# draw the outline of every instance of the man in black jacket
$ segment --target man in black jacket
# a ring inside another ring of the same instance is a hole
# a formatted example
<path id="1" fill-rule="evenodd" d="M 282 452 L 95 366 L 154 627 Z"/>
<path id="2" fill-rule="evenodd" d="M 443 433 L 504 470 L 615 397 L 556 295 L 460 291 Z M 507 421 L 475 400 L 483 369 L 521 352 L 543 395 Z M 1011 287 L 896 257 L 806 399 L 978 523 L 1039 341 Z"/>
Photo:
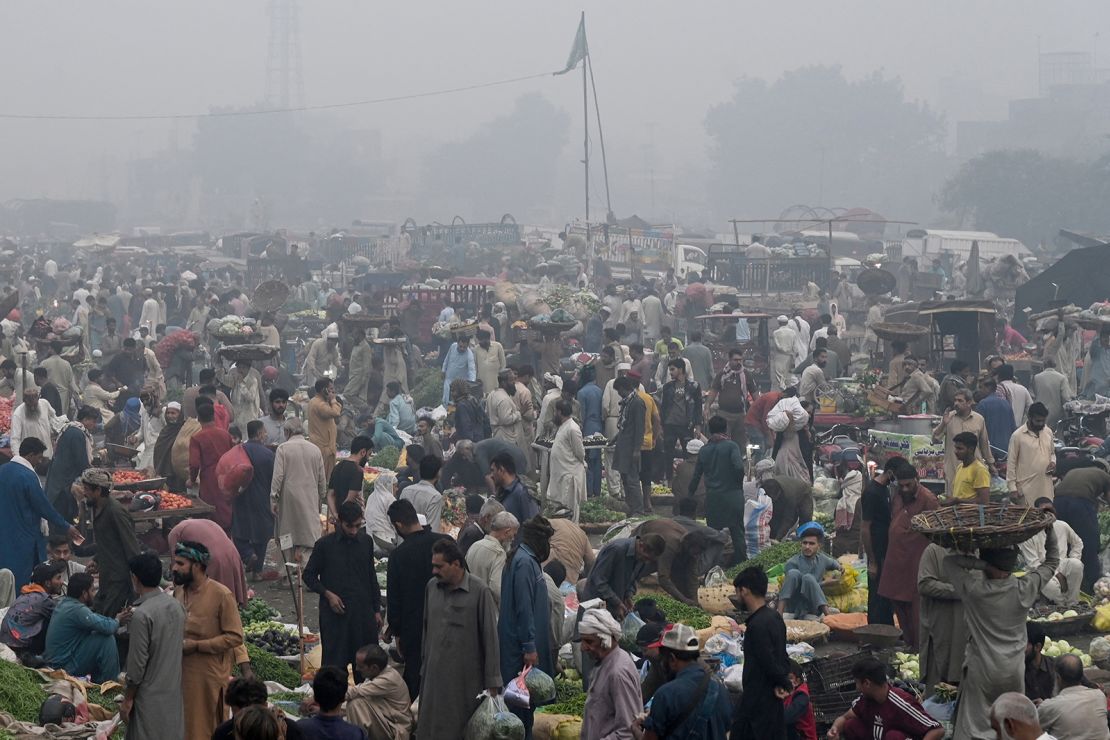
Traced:
<path id="1" fill-rule="evenodd" d="M 665 383 L 660 391 L 660 414 L 663 427 L 663 465 L 665 477 L 669 483 L 673 473 L 676 441 L 680 443 L 680 457 L 688 441 L 693 438 L 702 424 L 702 391 L 698 384 L 687 377 L 685 359 L 679 358 L 668 361 L 669 382 Z"/>
<path id="2" fill-rule="evenodd" d="M 614 387 L 621 399 L 617 433 L 614 444 L 613 461 L 614 467 L 620 474 L 625 502 L 629 509 L 630 515 L 635 516 L 644 512 L 644 495 L 640 480 L 641 450 L 645 429 L 646 405 L 636 392 L 637 384 L 632 378 L 625 376 L 616 379 Z"/>
<path id="3" fill-rule="evenodd" d="M 424 607 L 426 585 L 432 577 L 432 549 L 436 541 L 448 537 L 423 527 L 419 522 L 416 511 L 411 502 L 397 499 L 390 506 L 386 514 L 403 541 L 398 545 L 389 558 L 387 572 L 387 615 L 389 632 L 398 638 L 398 646 L 405 663 L 403 675 L 411 697 L 414 701 L 419 694 L 422 659 L 422 646 Z"/>
<path id="4" fill-rule="evenodd" d="M 743 692 L 735 713 L 730 735 L 731 740 L 783 740 L 785 736 L 784 708 L 783 702 L 793 688 L 788 676 L 789 669 L 786 648 L 786 629 L 781 614 L 766 606 L 767 576 L 761 568 L 750 567 L 741 571 L 733 581 L 737 597 L 743 601 L 745 610 L 750 613 L 746 621 L 745 644 L 745 657 L 742 679 Z"/>
<path id="5" fill-rule="evenodd" d="M 303 574 L 304 586 L 320 596 L 319 620 L 323 654 L 323 665 L 340 667 L 345 670 L 349 664 L 355 671 L 355 682 L 360 683 L 363 678 L 357 669 L 356 652 L 365 644 L 376 644 L 381 623 L 380 604 L 380 590 L 374 566 L 373 542 L 366 532 L 362 508 L 355 501 L 343 501 L 338 508 L 338 528 L 316 543 Z"/>

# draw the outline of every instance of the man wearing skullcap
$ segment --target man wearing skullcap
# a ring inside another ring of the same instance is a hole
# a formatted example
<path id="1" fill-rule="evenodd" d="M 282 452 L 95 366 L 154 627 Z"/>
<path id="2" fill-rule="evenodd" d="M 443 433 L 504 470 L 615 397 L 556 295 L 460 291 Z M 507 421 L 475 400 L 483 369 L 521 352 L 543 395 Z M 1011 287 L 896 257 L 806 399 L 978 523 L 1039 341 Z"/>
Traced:
<path id="1" fill-rule="evenodd" d="M 1037 568 L 1020 577 L 1013 576 L 1018 553 L 1016 548 L 980 548 L 978 558 L 967 555 L 947 555 L 944 561 L 945 577 L 954 587 L 956 597 L 962 600 L 969 638 L 964 659 L 964 680 L 960 685 L 959 706 L 954 733 L 956 737 L 989 737 L 992 733 L 989 716 L 991 703 L 1001 694 L 1011 691 L 1022 692 L 1024 688 L 1024 662 L 1026 639 L 1025 623 L 1028 611 L 1047 582 L 1054 577 L 1059 562 L 1056 536 L 1050 516 L 1045 528 L 1045 559 Z"/>
<path id="2" fill-rule="evenodd" d="M 211 737 L 217 726 L 227 718 L 227 709 L 224 700 L 224 690 L 235 660 L 236 652 L 244 643 L 242 623 L 234 597 L 229 589 L 208 576 L 207 571 L 211 553 L 203 544 L 182 539 L 174 548 L 172 567 L 175 597 L 186 611 L 182 666 L 182 702 L 188 709 L 185 714 L 185 740 L 205 740 Z"/>
<path id="3" fill-rule="evenodd" d="M 80 481 L 88 508 L 91 512 L 94 535 L 97 544 L 96 563 L 98 568 L 99 586 L 92 608 L 100 614 L 115 617 L 133 596 L 128 560 L 140 553 L 140 547 L 134 529 L 134 523 L 130 515 L 116 499 L 111 496 L 112 480 L 110 471 L 102 468 L 90 468 L 82 474 Z"/>
<path id="4" fill-rule="evenodd" d="M 639 672 L 629 654 L 619 646 L 621 626 L 606 609 L 594 608 L 585 611 L 578 626 L 582 650 L 596 662 L 592 690 L 588 693 L 584 710 L 581 737 L 585 740 L 599 740 L 612 737 L 621 737 L 643 709 Z"/>
<path id="5" fill-rule="evenodd" d="M 790 385 L 789 377 L 794 357 L 793 353 L 798 334 L 789 324 L 789 317 L 780 314 L 777 318 L 778 327 L 773 331 L 771 337 L 770 357 L 771 367 L 771 391 L 780 391 Z"/>

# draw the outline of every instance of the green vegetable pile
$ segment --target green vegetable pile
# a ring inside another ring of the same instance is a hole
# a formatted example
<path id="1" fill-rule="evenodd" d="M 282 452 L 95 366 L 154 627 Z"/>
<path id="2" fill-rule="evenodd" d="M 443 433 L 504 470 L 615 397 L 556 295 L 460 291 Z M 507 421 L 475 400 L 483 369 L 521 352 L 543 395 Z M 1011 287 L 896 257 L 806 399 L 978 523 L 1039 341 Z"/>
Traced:
<path id="1" fill-rule="evenodd" d="M 561 714 L 577 716 L 583 716 L 586 697 L 582 687 L 582 679 L 572 680 L 561 676 L 555 677 L 556 697 L 555 703 L 538 708 L 537 711 L 550 714 Z"/>
<path id="2" fill-rule="evenodd" d="M 1098 513 L 1098 519 L 1100 538 L 1100 552 L 1110 545 L 1110 511 L 1103 511 Z"/>
<path id="3" fill-rule="evenodd" d="M 122 689 L 117 689 L 115 694 L 108 696 L 101 693 L 99 689 L 95 687 L 89 687 L 86 692 L 88 703 L 97 705 L 113 713 L 118 710 L 118 700 L 122 695 Z"/>
<path id="4" fill-rule="evenodd" d="M 372 455 L 368 460 L 368 464 L 373 467 L 389 470 L 395 470 L 400 457 L 400 449 L 392 446 L 388 446 Z"/>
<path id="5" fill-rule="evenodd" d="M 249 599 L 246 605 L 239 609 L 242 623 L 245 627 L 249 625 L 261 622 L 265 622 L 280 618 L 280 613 L 263 600 L 257 597 Z"/>
<path id="6" fill-rule="evenodd" d="M 300 650 L 300 642 L 296 635 L 295 629 L 291 630 L 280 623 L 273 621 L 252 623 L 244 628 L 244 638 L 250 644 L 262 648 L 272 654 L 279 656 L 299 654 Z"/>
<path id="7" fill-rule="evenodd" d="M 599 498 L 589 499 L 580 506 L 580 523 L 610 523 L 620 521 L 626 516 L 623 512 L 612 509 L 607 506 L 608 500 L 606 496 Z"/>
<path id="8" fill-rule="evenodd" d="M 411 393 L 414 409 L 426 407 L 434 408 L 442 403 L 443 391 L 443 373 L 436 367 L 425 367 L 415 371 Z"/>
<path id="9" fill-rule="evenodd" d="M 659 609 L 665 614 L 668 622 L 675 623 L 681 623 L 691 627 L 696 630 L 707 628 L 711 626 L 711 615 L 696 607 L 690 606 L 676 600 L 669 596 L 660 594 L 653 594 L 649 597 L 654 600 Z"/>
<path id="10" fill-rule="evenodd" d="M 41 707 L 47 696 L 42 684 L 41 674 L 16 663 L 0 660 L 0 709 L 9 714 L 16 720 L 36 724 Z"/>
<path id="11" fill-rule="evenodd" d="M 796 541 L 784 541 L 764 549 L 760 554 L 729 569 L 726 573 L 731 581 L 740 571 L 750 567 L 759 567 L 765 571 L 777 565 L 781 564 L 801 551 L 800 544 Z"/>
<path id="12" fill-rule="evenodd" d="M 302 684 L 300 674 L 288 664 L 261 648 L 248 643 L 246 647 L 251 664 L 257 678 L 263 682 L 272 681 L 287 687 L 295 687 Z"/>

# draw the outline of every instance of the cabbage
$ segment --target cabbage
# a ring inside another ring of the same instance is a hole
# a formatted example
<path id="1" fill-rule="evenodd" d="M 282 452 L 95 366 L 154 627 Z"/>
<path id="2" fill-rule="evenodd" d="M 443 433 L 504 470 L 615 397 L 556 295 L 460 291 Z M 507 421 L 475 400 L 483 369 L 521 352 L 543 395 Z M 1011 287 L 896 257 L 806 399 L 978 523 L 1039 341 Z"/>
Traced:
<path id="1" fill-rule="evenodd" d="M 533 707 L 544 705 L 554 700 L 556 696 L 555 684 L 552 678 L 540 669 L 533 667 L 525 677 L 525 684 L 528 689 Z"/>
<path id="2" fill-rule="evenodd" d="M 525 730 L 522 721 L 509 711 L 504 701 L 500 696 L 493 697 L 487 696 L 483 697 L 481 702 L 468 721 L 464 733 L 464 740 L 524 740 Z"/>

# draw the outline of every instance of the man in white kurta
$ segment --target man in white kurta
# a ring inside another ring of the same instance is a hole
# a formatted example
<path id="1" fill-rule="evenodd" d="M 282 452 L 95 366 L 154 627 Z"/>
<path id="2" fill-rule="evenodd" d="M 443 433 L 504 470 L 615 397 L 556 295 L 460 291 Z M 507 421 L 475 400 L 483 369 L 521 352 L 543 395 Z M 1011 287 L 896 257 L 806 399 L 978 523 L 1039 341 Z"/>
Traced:
<path id="1" fill-rule="evenodd" d="M 772 332 L 770 349 L 771 381 L 772 390 L 782 390 L 790 385 L 789 378 L 791 368 L 794 362 L 794 349 L 798 339 L 797 331 L 788 325 L 789 319 L 785 315 L 781 315 L 777 318 L 778 328 Z"/>
<path id="2" fill-rule="evenodd" d="M 1009 441 L 1006 473 L 1007 485 L 1012 497 L 1031 507 L 1040 498 L 1054 499 L 1054 488 L 1050 473 L 1055 467 L 1056 460 L 1053 431 L 1045 425 L 1048 414 L 1046 407 L 1038 402 L 1030 407 L 1027 421 L 1015 430 Z"/>
<path id="3" fill-rule="evenodd" d="M 12 414 L 10 436 L 12 449 L 17 451 L 24 438 L 36 437 L 46 445 L 45 457 L 53 457 L 53 447 L 52 434 L 64 424 L 64 420 L 58 420 L 49 402 L 39 397 L 39 388 L 31 386 L 24 390 L 22 395 L 23 401 Z"/>
<path id="4" fill-rule="evenodd" d="M 1059 551 L 1059 562 L 1055 576 L 1042 587 L 1041 595 L 1049 601 L 1062 606 L 1071 606 L 1078 602 L 1083 574 L 1082 556 L 1083 552 L 1083 542 L 1069 524 L 1058 519 L 1053 522 L 1053 530 L 1055 534 Z M 1044 562 L 1047 556 L 1045 543 L 1046 537 L 1045 532 L 1039 532 L 1031 538 L 1019 544 L 1019 550 L 1026 565 L 1026 570 L 1035 570 Z M 1055 508 L 1051 501 L 1041 498 L 1035 506 L 1042 511 L 1055 515 Z"/>
<path id="5" fill-rule="evenodd" d="M 262 379 L 258 370 L 253 368 L 251 361 L 238 361 L 233 368 L 222 377 L 220 381 L 231 389 L 230 398 L 232 405 L 233 423 L 238 426 L 242 434 L 246 436 L 246 427 L 249 422 L 262 416 L 263 400 Z"/>
<path id="6" fill-rule="evenodd" d="M 146 326 L 153 336 L 160 321 L 160 307 L 158 302 L 153 296 L 153 291 L 148 288 L 143 290 L 144 300 L 142 306 L 139 323 L 139 327 Z"/>
<path id="7" fill-rule="evenodd" d="M 585 455 L 581 430 L 578 424 L 574 421 L 572 404 L 563 398 L 554 402 L 555 421 L 558 426 L 549 458 L 550 473 L 547 491 L 547 498 L 570 510 L 572 520 L 577 522 L 579 517 L 579 507 L 586 499 L 586 478 Z"/>
<path id="8" fill-rule="evenodd" d="M 497 374 L 506 367 L 506 356 L 502 344 L 492 340 L 489 331 L 479 330 L 476 335 L 477 345 L 473 350 L 476 367 L 477 379 L 482 382 L 482 394 L 488 394 L 497 388 Z"/>

